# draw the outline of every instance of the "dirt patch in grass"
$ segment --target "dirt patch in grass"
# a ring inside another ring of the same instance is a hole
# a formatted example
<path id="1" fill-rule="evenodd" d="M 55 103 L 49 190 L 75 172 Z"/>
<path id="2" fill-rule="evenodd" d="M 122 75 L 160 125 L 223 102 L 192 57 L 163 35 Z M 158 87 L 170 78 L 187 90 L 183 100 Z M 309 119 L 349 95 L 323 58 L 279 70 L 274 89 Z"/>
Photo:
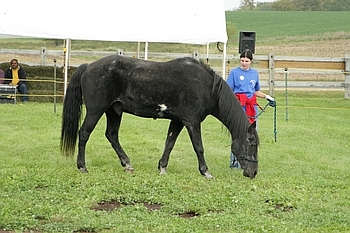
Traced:
<path id="1" fill-rule="evenodd" d="M 125 206 L 132 205 L 140 203 L 142 203 L 144 207 L 151 211 L 159 210 L 161 209 L 161 205 L 156 203 L 140 202 L 136 202 L 129 204 L 123 203 L 116 200 L 112 200 L 108 201 L 103 201 L 99 202 L 96 206 L 89 208 L 98 211 L 112 211 Z"/>
<path id="2" fill-rule="evenodd" d="M 190 212 L 180 213 L 178 215 L 179 217 L 186 218 L 192 218 L 200 215 L 200 214 L 193 211 L 188 211 Z"/>
<path id="3" fill-rule="evenodd" d="M 291 206 L 286 206 L 282 204 L 275 204 L 275 206 L 274 206 L 276 210 L 279 210 L 283 212 L 290 212 L 296 209 L 295 207 Z"/>
<path id="4" fill-rule="evenodd" d="M 297 208 L 288 204 L 276 203 L 275 201 L 271 200 L 267 200 L 269 199 L 265 200 L 265 203 L 269 204 L 276 210 L 283 212 L 291 212 L 297 209 Z"/>
<path id="5" fill-rule="evenodd" d="M 99 202 L 96 206 L 91 207 L 90 209 L 98 211 L 113 211 L 119 209 L 119 208 L 141 203 L 147 210 L 152 211 L 156 211 L 161 209 L 161 204 L 144 202 L 145 201 L 137 201 L 129 204 L 125 203 L 115 200 L 112 200 L 108 201 L 103 201 Z M 200 215 L 200 214 L 193 211 L 189 211 L 182 213 L 178 213 L 177 215 L 182 218 L 192 218 Z"/>

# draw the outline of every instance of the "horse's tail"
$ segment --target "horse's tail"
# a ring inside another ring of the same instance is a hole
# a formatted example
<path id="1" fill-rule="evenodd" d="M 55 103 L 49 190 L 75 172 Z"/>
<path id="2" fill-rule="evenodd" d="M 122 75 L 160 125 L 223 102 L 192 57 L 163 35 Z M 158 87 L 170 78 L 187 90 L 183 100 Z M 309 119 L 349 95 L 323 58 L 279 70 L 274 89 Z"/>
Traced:
<path id="1" fill-rule="evenodd" d="M 62 121 L 61 136 L 60 144 L 61 150 L 66 156 L 73 156 L 75 149 L 77 139 L 79 124 L 80 126 L 82 103 L 83 103 L 81 85 L 81 77 L 89 64 L 83 64 L 78 67 L 72 76 L 69 83 L 64 100 Z"/>

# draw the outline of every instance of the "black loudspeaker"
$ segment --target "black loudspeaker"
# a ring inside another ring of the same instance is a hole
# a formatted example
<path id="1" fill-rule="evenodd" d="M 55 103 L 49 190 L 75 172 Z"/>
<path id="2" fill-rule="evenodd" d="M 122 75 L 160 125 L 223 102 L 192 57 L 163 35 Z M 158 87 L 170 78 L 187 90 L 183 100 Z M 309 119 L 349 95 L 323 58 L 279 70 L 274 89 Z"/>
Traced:
<path id="1" fill-rule="evenodd" d="M 239 53 L 241 53 L 243 51 L 248 49 L 249 50 L 254 54 L 255 52 L 255 44 L 256 32 L 254 32 L 240 31 L 239 38 Z"/>

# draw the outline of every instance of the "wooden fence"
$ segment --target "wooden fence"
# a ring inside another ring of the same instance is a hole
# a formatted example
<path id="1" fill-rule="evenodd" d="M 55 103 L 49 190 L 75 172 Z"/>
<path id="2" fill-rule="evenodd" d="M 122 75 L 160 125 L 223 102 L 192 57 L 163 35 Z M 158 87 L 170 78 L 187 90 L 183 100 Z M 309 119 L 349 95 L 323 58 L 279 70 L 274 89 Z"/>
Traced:
<path id="1" fill-rule="evenodd" d="M 331 88 L 344 89 L 344 98 L 350 99 L 350 56 L 346 55 L 344 58 L 322 57 L 316 57 L 276 56 L 272 53 L 265 55 L 254 55 L 254 61 L 258 63 L 257 71 L 268 74 L 268 79 L 261 81 L 261 85 L 269 88 L 270 95 L 274 96 L 275 87 L 314 88 Z M 39 56 L 41 62 L 33 62 L 35 63 L 25 62 L 29 65 L 54 65 L 47 57 L 56 57 L 63 56 L 63 51 L 55 50 L 46 50 L 44 47 L 38 50 L 0 49 L 0 54 L 28 55 Z M 150 52 L 148 55 L 149 59 L 168 60 L 188 56 L 198 59 L 213 61 L 214 60 L 223 60 L 223 54 L 210 54 L 208 55 L 195 52 L 191 53 L 154 53 Z M 325 81 L 312 81 L 302 80 L 293 82 L 288 80 L 288 75 L 291 73 L 324 74 L 345 75 L 342 82 L 337 81 L 333 82 Z M 130 52 L 124 52 L 121 48 L 117 51 L 110 52 L 90 51 L 71 51 L 71 57 L 102 57 L 113 54 L 119 54 L 124 56 L 144 58 L 144 53 Z M 227 61 L 239 61 L 239 54 L 235 55 L 227 55 Z M 227 74 L 222 74 L 222 66 L 211 66 L 224 77 L 227 77 Z M 284 75 L 285 81 L 275 80 L 275 75 L 279 73 Z M 70 62 L 69 66 L 76 66 L 81 65 Z M 227 72 L 229 72 L 230 66 L 227 62 Z M 2 61 L 1 56 L 0 63 L 9 61 Z M 57 66 L 63 65 L 58 62 Z"/>
<path id="2" fill-rule="evenodd" d="M 344 75 L 344 82 L 339 83 L 341 84 L 339 85 L 345 89 L 344 98 L 350 99 L 350 56 L 347 56 L 343 58 L 309 57 L 297 57 L 275 56 L 272 52 L 267 56 L 255 57 L 255 59 L 260 59 L 259 67 L 264 69 L 268 69 L 269 75 L 269 85 L 270 95 L 274 96 L 273 93 L 275 85 L 276 85 L 274 77 L 277 69 L 283 72 L 288 76 L 288 72 L 292 71 L 297 72 L 305 72 L 342 74 Z"/>

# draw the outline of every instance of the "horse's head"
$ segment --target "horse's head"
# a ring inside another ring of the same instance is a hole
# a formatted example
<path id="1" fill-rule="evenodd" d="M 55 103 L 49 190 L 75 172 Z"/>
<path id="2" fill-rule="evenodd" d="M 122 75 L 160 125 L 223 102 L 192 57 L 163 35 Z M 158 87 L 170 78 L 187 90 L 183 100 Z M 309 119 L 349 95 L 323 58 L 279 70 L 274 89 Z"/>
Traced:
<path id="1" fill-rule="evenodd" d="M 254 178 L 256 175 L 258 171 L 258 150 L 259 140 L 258 135 L 256 129 L 256 121 L 249 126 L 249 127 L 245 138 L 243 139 L 238 138 L 233 140 L 231 147 L 232 152 L 235 156 L 240 164 L 243 170 L 244 170 L 243 175 L 247 177 Z"/>

